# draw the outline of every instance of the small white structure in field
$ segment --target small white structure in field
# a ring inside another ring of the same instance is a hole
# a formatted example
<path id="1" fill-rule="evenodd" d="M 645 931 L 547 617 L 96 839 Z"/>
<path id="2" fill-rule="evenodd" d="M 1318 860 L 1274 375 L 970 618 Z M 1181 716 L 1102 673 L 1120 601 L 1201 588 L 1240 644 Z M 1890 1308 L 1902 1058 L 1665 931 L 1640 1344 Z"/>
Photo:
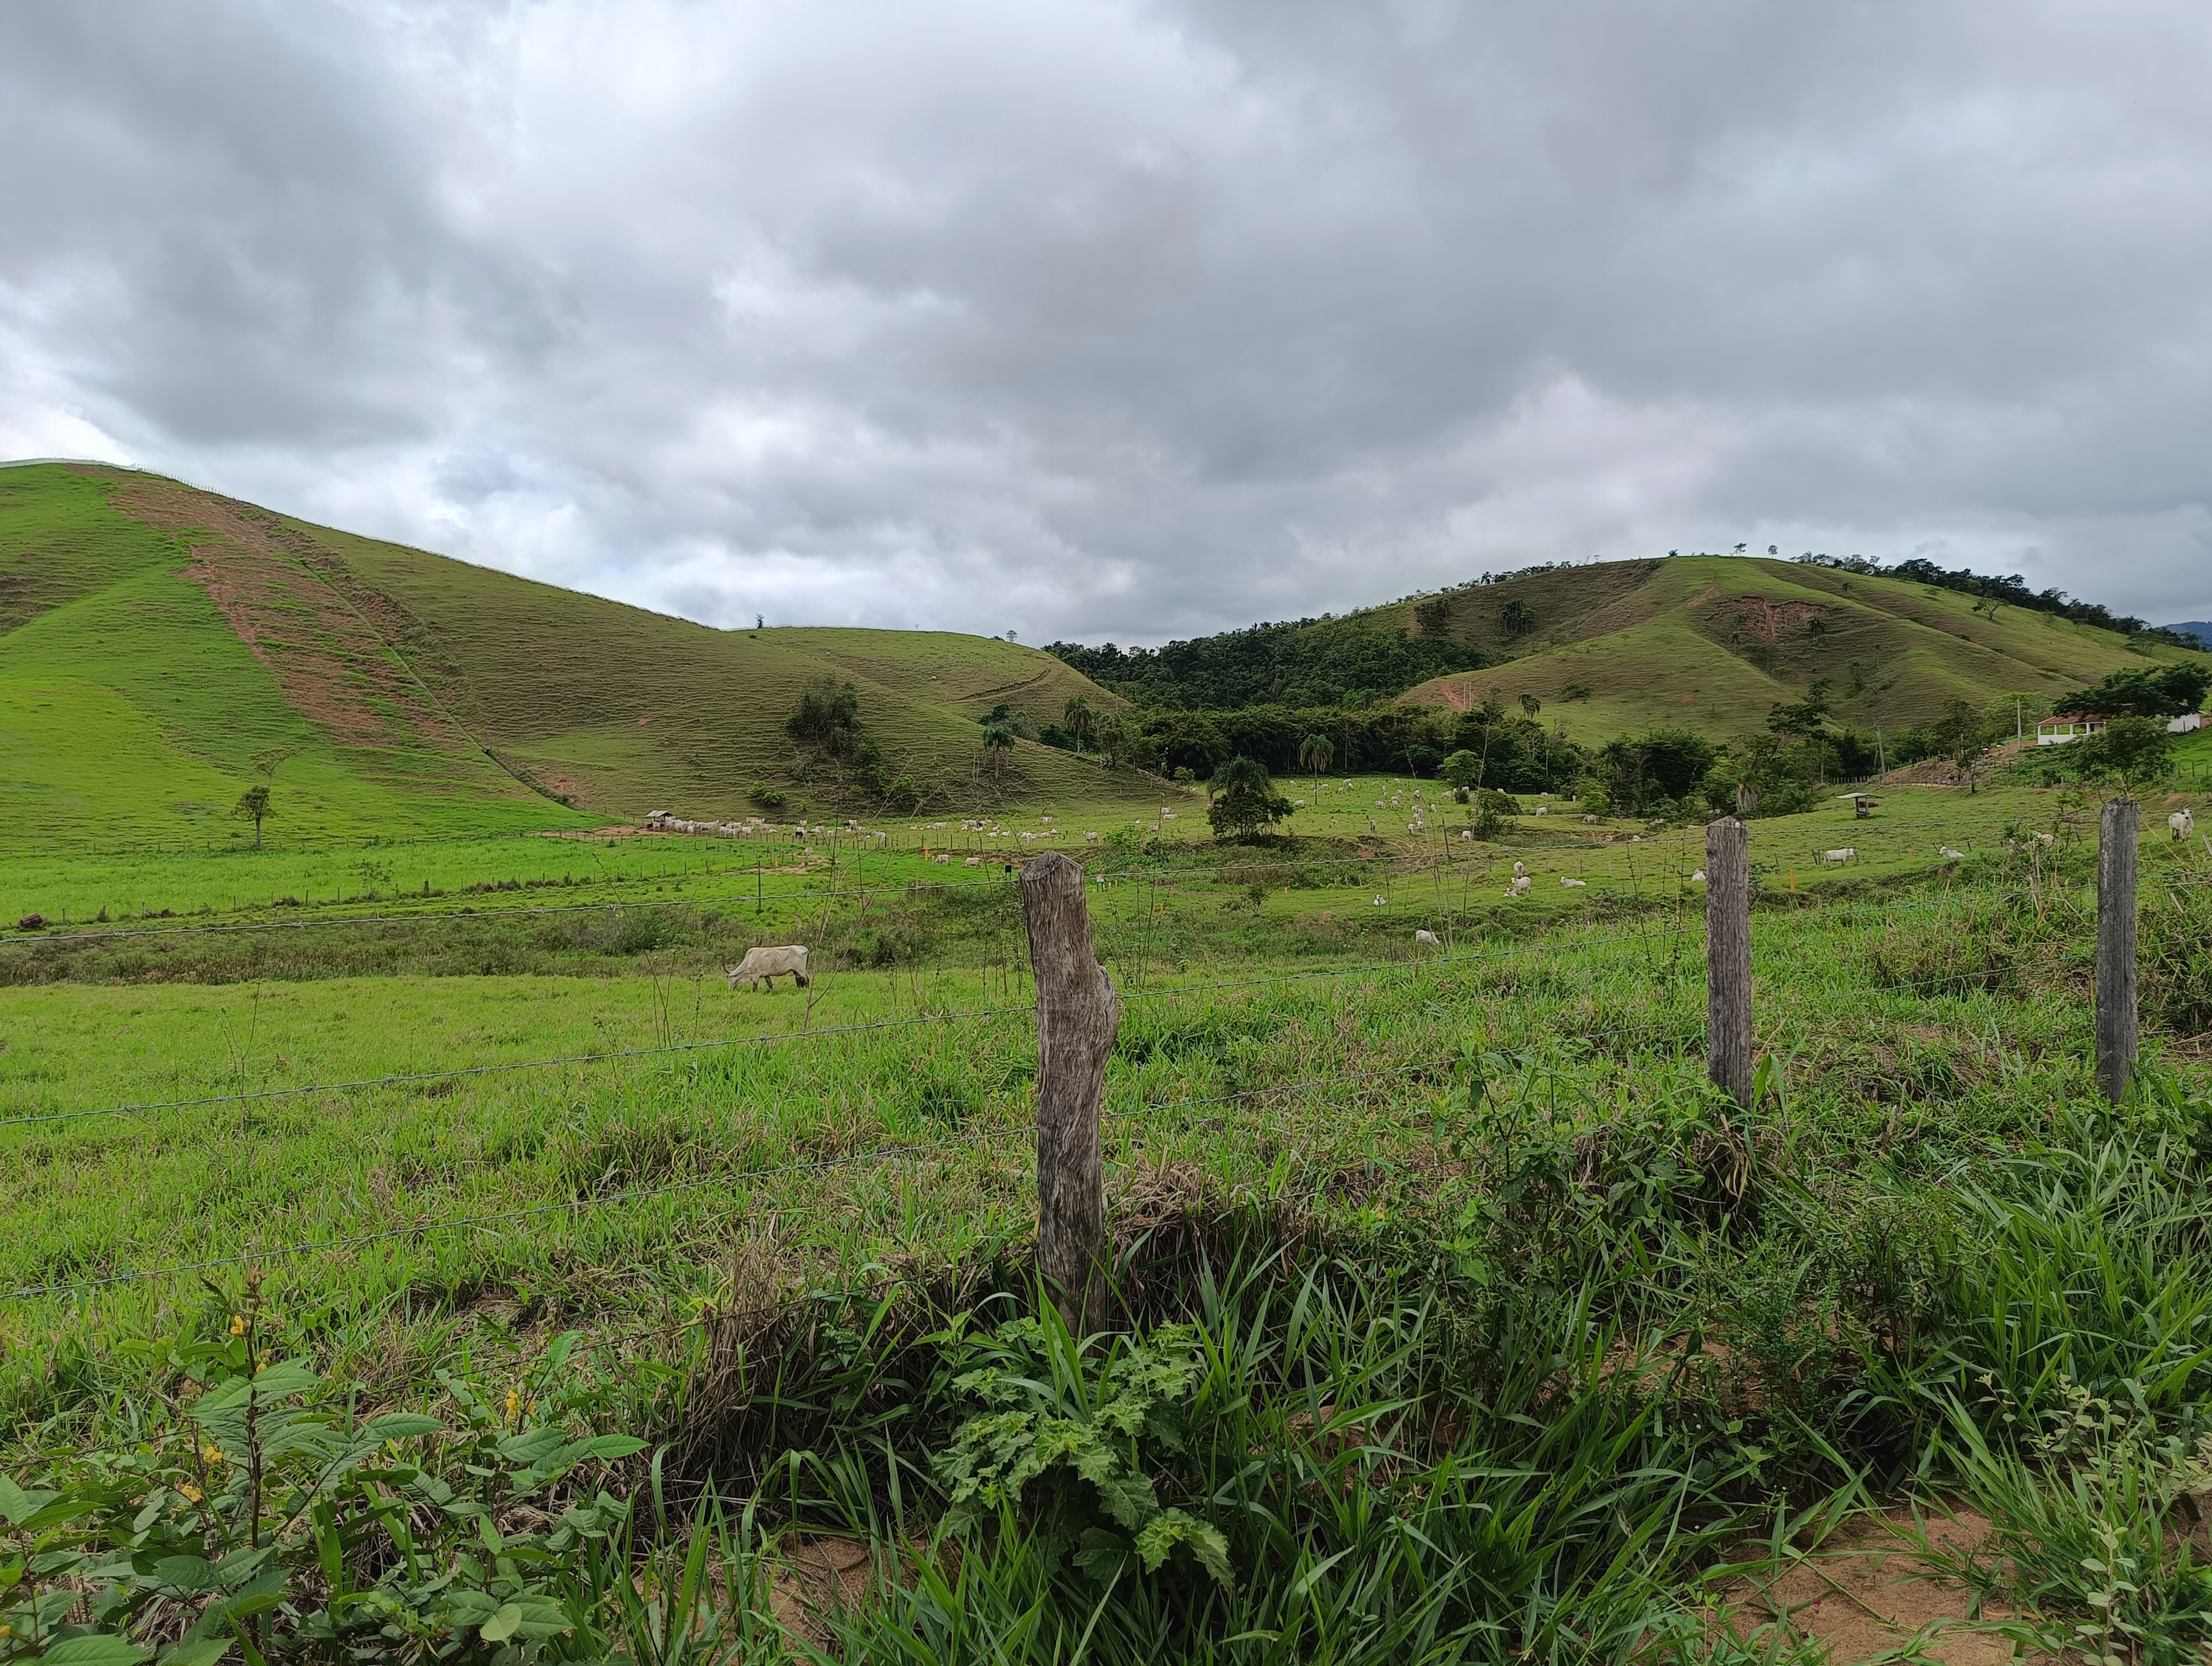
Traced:
<path id="1" fill-rule="evenodd" d="M 2039 722 L 2036 740 L 2039 747 L 2066 744 L 2100 733 L 2107 720 L 2102 713 L 2049 717 Z"/>
<path id="2" fill-rule="evenodd" d="M 2168 733 L 2193 733 L 2202 728 L 2203 722 L 2203 714 L 2200 712 L 2191 712 L 2170 718 L 2166 726 Z"/>
<path id="3" fill-rule="evenodd" d="M 734 989 L 742 982 L 750 983 L 757 992 L 763 986 L 772 991 L 775 976 L 790 975 L 799 987 L 809 987 L 807 970 L 808 951 L 803 945 L 771 947 L 757 947 L 749 951 L 738 966 L 728 970 L 728 987 Z"/>

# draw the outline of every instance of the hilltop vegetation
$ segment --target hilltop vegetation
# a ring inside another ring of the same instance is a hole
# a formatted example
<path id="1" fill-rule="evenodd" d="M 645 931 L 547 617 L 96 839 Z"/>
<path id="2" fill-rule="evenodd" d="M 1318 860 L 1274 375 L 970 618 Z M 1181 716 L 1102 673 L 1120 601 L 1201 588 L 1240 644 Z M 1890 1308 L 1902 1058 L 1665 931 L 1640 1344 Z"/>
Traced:
<path id="1" fill-rule="evenodd" d="M 878 810 L 895 788 L 908 804 L 1113 798 L 1125 780 L 1026 741 L 984 773 L 975 718 L 998 704 L 1053 719 L 1078 695 L 1108 710 L 1121 703 L 1049 654 L 957 635 L 799 628 L 727 632 L 307 523 L 149 475 L 88 465 L 34 465 L 0 471 L 0 762 L 15 810 L 0 842 L 234 845 L 252 840 L 232 807 L 257 782 L 270 787 L 271 837 L 416 836 L 582 825 L 670 806 L 696 815 L 742 815 L 757 783 L 815 814 Z M 802 687 L 826 678 L 850 686 L 875 756 L 871 769 L 840 769 L 793 745 L 784 722 Z"/>

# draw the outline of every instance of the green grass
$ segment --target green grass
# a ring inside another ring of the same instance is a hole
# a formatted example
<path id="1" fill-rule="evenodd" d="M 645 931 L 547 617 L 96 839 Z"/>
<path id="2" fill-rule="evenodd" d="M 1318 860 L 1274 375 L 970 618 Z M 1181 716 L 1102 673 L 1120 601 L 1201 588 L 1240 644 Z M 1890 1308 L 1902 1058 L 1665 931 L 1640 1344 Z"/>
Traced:
<path id="1" fill-rule="evenodd" d="M 786 787 L 792 814 L 867 808 L 847 782 L 797 769 L 781 722 L 804 683 L 831 674 L 858 681 L 865 719 L 899 773 L 911 773 L 934 804 L 1010 805 L 1036 798 L 1108 809 L 1155 790 L 1030 742 L 986 771 L 975 718 L 1001 701 L 1052 721 L 1073 694 L 1117 703 L 1050 656 L 1000 641 L 939 634 L 826 629 L 723 631 L 277 516 L 153 477 L 107 469 L 42 464 L 0 471 L 0 767 L 15 813 L 0 833 L 0 850 L 250 844 L 251 831 L 228 818 L 258 752 L 283 748 L 271 832 L 290 842 L 406 838 L 582 826 L 667 806 L 691 817 L 744 815 L 755 781 Z"/>
<path id="2" fill-rule="evenodd" d="M 1700 556 L 1556 571 L 1458 593 L 1452 600 L 1451 635 L 1510 658 L 1502 665 L 1433 680 L 1407 697 L 1463 705 L 1493 692 L 1510 706 L 1524 691 L 1543 700 L 1545 717 L 1585 746 L 1655 727 L 1680 726 L 1721 741 L 1762 731 L 1772 704 L 1801 700 L 1813 679 L 1827 678 L 1837 719 L 1865 730 L 1929 723 L 1960 699 L 1980 712 L 2016 695 L 2046 701 L 2130 665 L 2195 657 L 2170 647 L 2137 648 L 2121 635 L 2008 606 L 1979 616 L 1973 598 L 1900 580 L 1852 575 L 1765 558 Z M 1538 626 L 1529 636 L 1508 640 L 1496 619 L 1498 609 L 1517 598 L 1534 609 Z M 1377 626 L 1410 624 L 1410 604 L 1376 613 Z M 1566 699 L 1569 685 L 1589 688 L 1588 698 Z"/>

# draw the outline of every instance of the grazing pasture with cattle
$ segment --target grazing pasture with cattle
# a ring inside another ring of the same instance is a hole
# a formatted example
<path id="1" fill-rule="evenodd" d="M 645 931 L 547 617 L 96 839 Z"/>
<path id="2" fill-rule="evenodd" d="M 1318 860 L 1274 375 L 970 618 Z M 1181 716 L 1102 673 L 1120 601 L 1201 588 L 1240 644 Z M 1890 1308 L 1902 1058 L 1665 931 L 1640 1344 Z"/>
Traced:
<path id="1" fill-rule="evenodd" d="M 1850 749 L 1814 691 L 1728 748 L 1668 727 L 1589 750 L 1507 711 L 1339 702 L 1339 727 L 1158 706 L 1012 644 L 855 632 L 724 632 L 696 688 L 652 672 L 718 635 L 120 476 L 56 469 L 15 482 L 14 523 L 76 554 L 0 641 L 6 754 L 34 789 L 0 850 L 0 1662 L 171 1666 L 280 1661 L 1662 1661 L 2189 1657 L 2205 1643 L 2203 1409 L 2212 1392 L 2212 848 L 2197 831 L 2208 738 L 2034 754 L 1958 720 L 1867 793 L 1832 779 Z M 486 594 L 599 657 L 542 693 Z M 163 622 L 82 688 L 61 678 L 115 608 Z M 80 718 L 105 724 L 106 762 L 53 745 Z M 1231 731 L 1254 748 L 1194 768 Z"/>

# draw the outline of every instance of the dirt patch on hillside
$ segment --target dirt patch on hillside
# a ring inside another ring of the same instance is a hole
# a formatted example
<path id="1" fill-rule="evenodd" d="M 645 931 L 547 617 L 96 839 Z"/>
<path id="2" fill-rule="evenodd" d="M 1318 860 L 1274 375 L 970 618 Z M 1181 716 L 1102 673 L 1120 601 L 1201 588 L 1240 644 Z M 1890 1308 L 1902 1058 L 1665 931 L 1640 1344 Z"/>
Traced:
<path id="1" fill-rule="evenodd" d="M 371 605 L 344 593 L 318 567 L 311 541 L 256 507 L 146 476 L 86 466 L 79 471 L 111 483 L 111 502 L 118 511 L 185 541 L 192 557 L 181 575 L 206 590 L 240 639 L 275 676 L 288 702 L 339 745 L 357 754 L 367 773 L 404 779 L 417 789 L 457 785 L 526 790 L 483 763 L 480 746 L 442 702 L 424 686 L 375 621 Z M 447 767 L 425 771 L 428 753 Z"/>
<path id="2" fill-rule="evenodd" d="M 1708 625 L 1725 635 L 1734 632 L 1749 632 L 1771 642 L 1779 641 L 1783 632 L 1803 629 L 1813 618 L 1825 618 L 1829 610 L 1817 604 L 1790 600 L 1778 602 L 1759 596 L 1743 595 L 1711 608 L 1705 615 Z"/>

